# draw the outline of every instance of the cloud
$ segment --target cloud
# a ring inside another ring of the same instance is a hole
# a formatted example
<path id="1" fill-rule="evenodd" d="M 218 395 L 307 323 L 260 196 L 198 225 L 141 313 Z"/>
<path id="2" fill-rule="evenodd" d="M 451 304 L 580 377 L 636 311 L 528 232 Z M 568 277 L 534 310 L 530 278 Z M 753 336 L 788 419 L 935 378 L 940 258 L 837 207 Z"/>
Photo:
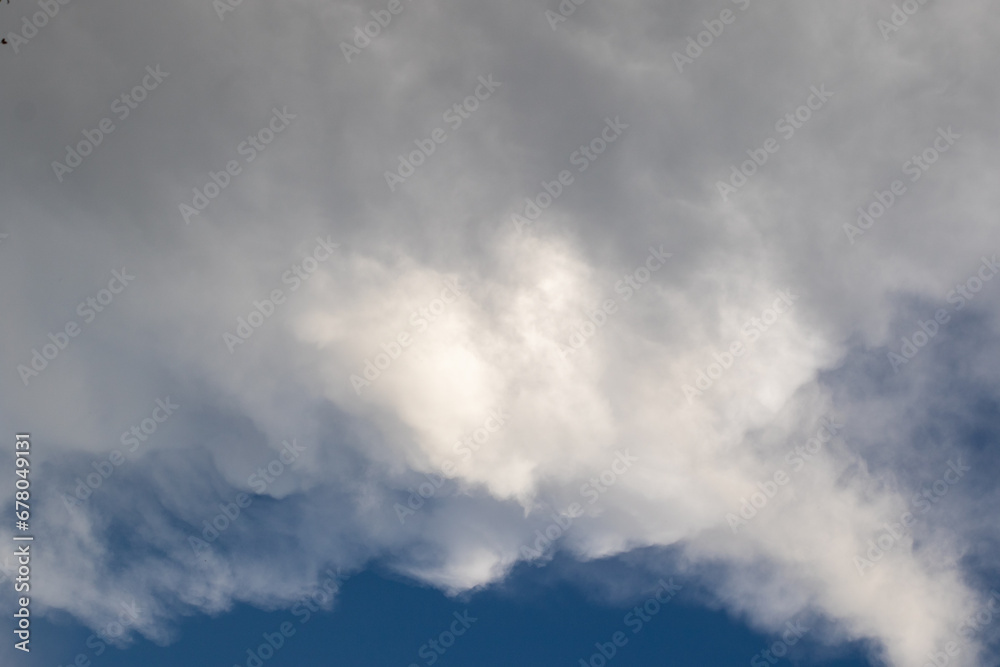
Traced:
<path id="1" fill-rule="evenodd" d="M 33 600 L 39 613 L 68 612 L 93 628 L 105 627 L 133 597 L 144 611 L 132 630 L 166 643 L 180 615 L 222 613 L 240 601 L 271 609 L 295 603 L 332 564 L 353 572 L 374 561 L 453 593 L 491 585 L 522 560 L 548 560 L 555 550 L 582 561 L 633 554 L 652 572 L 701 582 L 706 598 L 773 630 L 801 611 L 823 621 L 828 642 L 864 639 L 890 664 L 917 664 L 950 641 L 962 619 L 987 600 L 997 562 L 980 546 L 998 537 L 983 519 L 997 503 L 989 450 L 974 440 L 997 426 L 974 403 L 995 400 L 998 367 L 982 349 L 997 331 L 998 286 L 987 282 L 959 313 L 947 297 L 997 249 L 992 88 L 994 18 L 985 2 L 922 8 L 884 40 L 878 26 L 893 10 L 853 2 L 821 7 L 731 3 L 737 19 L 679 73 L 672 58 L 721 8 L 583 4 L 552 31 L 543 6 L 520 3 L 473 7 L 456 2 L 408 4 L 348 63 L 339 46 L 381 6 L 257 5 L 247 0 L 223 17 L 203 3 L 169 3 L 140 14 L 111 5 L 66 6 L 18 52 L 2 76 L 18 117 L 0 128 L 8 154 L 1 186 L 6 215 L 0 272 L 7 323 L 0 423 L 34 435 L 39 551 Z M 860 574 L 854 560 L 960 454 L 976 465 L 872 569 Z M 502 84 L 403 184 L 390 191 L 383 177 L 489 74 Z M 149 65 L 171 74 L 60 182 L 52 170 L 146 73 Z M 63 501 L 167 395 L 180 406 L 87 500 L 69 510 Z M 896 374 L 886 355 L 942 307 L 956 319 Z M 908 189 L 854 244 L 843 230 L 898 177 Z M 780 469 L 790 477 L 736 534 L 726 518 Z M 772 136 L 781 145 L 723 202 L 717 185 Z M 77 309 L 124 266 L 136 278 L 91 321 Z M 903 166 L 933 143 L 941 126 L 962 136 L 913 182 Z M 18 372 L 71 321 L 81 329 L 26 385 Z M 845 424 L 800 470 L 787 457 L 831 417 Z M 820 85 L 835 93 L 790 138 L 778 127 Z M 261 490 L 249 480 L 293 439 L 304 451 Z M 189 222 L 179 211 L 222 171 L 232 178 Z M 241 151 L 285 107 L 296 117 L 261 150 Z M 510 416 L 475 449 L 459 450 L 498 408 Z M 574 178 L 547 207 L 538 198 L 565 169 Z M 972 666 L 991 631 L 983 630 L 957 659 Z M 630 125 L 614 142 L 595 143 L 611 118 Z M 528 197 L 542 209 L 529 226 L 514 225 Z M 625 472 L 613 467 L 621 449 L 637 459 Z M 654 250 L 671 254 L 655 271 L 646 262 Z M 423 501 L 403 523 L 395 507 Z"/>

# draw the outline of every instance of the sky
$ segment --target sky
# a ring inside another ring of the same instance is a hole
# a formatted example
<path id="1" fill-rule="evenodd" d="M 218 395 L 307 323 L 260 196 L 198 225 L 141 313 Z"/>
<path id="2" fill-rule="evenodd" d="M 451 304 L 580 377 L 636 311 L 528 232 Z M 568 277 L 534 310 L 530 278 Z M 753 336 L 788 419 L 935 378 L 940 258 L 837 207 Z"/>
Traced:
<path id="1" fill-rule="evenodd" d="M 992 666 L 1000 663 L 1000 456 L 1000 304 L 997 77 L 1000 23 L 990 3 L 722 0 L 712 3 L 406 0 L 272 3 L 232 0 L 124 5 L 105 1 L 18 0 L 0 5 L 0 147 L 0 441 L 0 498 L 15 514 L 1 529 L 0 605 L 10 620 L 0 662 L 15 665 L 592 665 Z"/>

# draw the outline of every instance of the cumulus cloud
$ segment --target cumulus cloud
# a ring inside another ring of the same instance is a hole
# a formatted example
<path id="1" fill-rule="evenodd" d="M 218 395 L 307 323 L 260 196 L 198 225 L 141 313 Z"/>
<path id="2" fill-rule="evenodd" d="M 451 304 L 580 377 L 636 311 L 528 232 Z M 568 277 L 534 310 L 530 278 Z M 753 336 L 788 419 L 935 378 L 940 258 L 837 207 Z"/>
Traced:
<path id="1" fill-rule="evenodd" d="M 167 643 L 180 615 L 221 613 L 240 601 L 271 609 L 292 604 L 332 565 L 354 572 L 375 561 L 454 594 L 496 584 L 520 561 L 546 562 L 558 551 L 580 562 L 621 555 L 653 573 L 676 575 L 755 627 L 775 630 L 796 614 L 809 614 L 829 643 L 861 640 L 890 665 L 916 665 L 957 637 L 963 620 L 986 603 L 996 570 L 995 469 L 988 440 L 994 429 L 998 284 L 985 279 L 996 250 L 995 17 L 985 1 L 925 6 L 892 25 L 893 7 L 854 2 L 789 7 L 758 0 L 683 7 L 650 2 L 588 3 L 552 26 L 557 3 L 406 3 L 357 54 L 343 48 L 381 5 L 245 2 L 221 15 L 204 3 L 168 3 L 145 9 L 67 4 L 14 53 L 5 69 L 2 258 L 4 331 L 1 419 L 7 433 L 30 431 L 35 442 L 37 559 L 33 601 L 39 614 L 67 612 L 94 629 L 105 626 L 132 599 L 145 611 L 130 630 Z M 116 125 L 68 174 L 52 166 L 104 119 Z M 973 632 L 958 664 L 985 665 L 994 628 Z M 94 490 L 88 481 L 116 449 L 124 457 Z M 148 66 L 170 73 L 136 103 Z M 948 316 L 920 346 L 914 337 L 941 310 Z M 909 511 L 915 522 L 889 541 L 883 534 Z M 916 351 L 895 369 L 887 353 L 901 354 L 905 336 Z M 166 419 L 154 419 L 158 398 L 179 405 Z M 935 488 L 959 458 L 970 470 Z M 136 276 L 112 295 L 113 270 Z M 122 94 L 136 105 L 121 119 Z M 485 76 L 500 84 L 484 99 Z"/>

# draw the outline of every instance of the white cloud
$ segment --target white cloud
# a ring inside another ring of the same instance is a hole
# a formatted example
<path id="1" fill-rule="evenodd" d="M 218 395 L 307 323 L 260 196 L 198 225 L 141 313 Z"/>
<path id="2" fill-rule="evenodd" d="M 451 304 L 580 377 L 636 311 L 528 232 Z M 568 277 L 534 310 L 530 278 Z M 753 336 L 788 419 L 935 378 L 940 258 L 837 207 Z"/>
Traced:
<path id="1" fill-rule="evenodd" d="M 695 64 L 677 74 L 669 56 L 710 12 L 632 1 L 619 13 L 588 3 L 552 33 L 542 8 L 524 2 L 473 8 L 453 1 L 411 6 L 350 65 L 336 47 L 365 12 L 296 5 L 243 8 L 220 22 L 205 5 L 161 5 L 153 18 L 100 8 L 62 12 L 4 74 L 13 98 L 43 110 L 0 129 L 22 166 L 0 185 L 7 215 L 0 273 L 7 322 L 0 423 L 34 435 L 43 521 L 35 529 L 49 546 L 36 561 L 38 611 L 66 610 L 96 629 L 133 595 L 146 610 L 137 631 L 165 642 L 173 618 L 192 609 L 217 614 L 238 600 L 269 607 L 296 601 L 329 562 L 353 569 L 374 558 L 454 593 L 500 580 L 552 518 L 575 502 L 584 508 L 558 544 L 581 560 L 652 547 L 678 550 L 719 599 L 760 627 L 778 627 L 799 611 L 827 619 L 830 640 L 871 639 L 892 665 L 920 664 L 987 595 L 972 572 L 962 557 L 996 529 L 979 523 L 972 482 L 956 491 L 873 569 L 860 577 L 853 558 L 941 467 L 907 427 L 945 399 L 933 386 L 943 372 L 926 352 L 880 395 L 844 396 L 892 372 L 882 353 L 860 372 L 854 361 L 944 305 L 946 293 L 998 247 L 991 163 L 997 137 L 991 94 L 993 16 L 979 0 L 954 8 L 924 7 L 887 44 L 878 33 L 879 10 L 857 2 L 794 9 L 755 2 Z M 62 184 L 51 177 L 49 164 L 149 62 L 161 62 L 172 78 Z M 398 192 L 388 192 L 382 174 L 485 71 L 504 85 Z M 852 247 L 842 227 L 943 124 L 962 131 L 963 139 Z M 176 209 L 277 106 L 287 104 L 299 117 L 188 226 Z M 82 507 L 68 514 L 59 498 L 166 394 L 184 406 Z M 732 164 L 774 132 L 774 119 L 796 107 L 817 81 L 837 95 L 724 204 L 714 187 Z M 16 371 L 120 266 L 135 267 L 136 282 L 25 388 Z M 833 412 L 848 425 L 736 536 L 724 518 Z M 194 553 L 187 540 L 239 493 L 290 437 L 306 452 L 220 536 L 209 556 Z M 561 169 L 574 169 L 574 183 L 522 234 L 509 221 Z M 568 158 L 615 114 L 630 122 L 627 133 L 581 173 Z M 288 300 L 230 355 L 222 336 L 275 288 Z M 392 506 L 450 461 L 455 476 L 402 526 Z M 295 291 L 281 276 L 329 234 L 341 248 Z M 453 447 L 501 405 L 510 417 L 467 461 Z M 591 504 L 580 488 L 606 470 L 624 447 L 639 460 Z M 611 299 L 617 308 L 575 354 L 562 354 L 590 308 Z M 644 263 L 652 245 L 673 256 L 627 299 L 615 285 Z M 692 401 L 683 392 L 736 341 L 747 349 Z M 980 331 L 995 334 L 999 290 L 990 287 L 970 307 Z M 952 325 L 936 345 L 971 359 L 968 325 Z M 799 296 L 772 324 L 744 326 L 763 316 L 783 289 Z M 389 363 L 359 392 L 350 380 L 384 352 Z M 998 368 L 987 358 L 973 368 L 980 386 L 995 392 Z M 86 58 L 105 64 L 106 76 L 76 83 Z M 136 552 L 121 532 L 156 548 Z"/>

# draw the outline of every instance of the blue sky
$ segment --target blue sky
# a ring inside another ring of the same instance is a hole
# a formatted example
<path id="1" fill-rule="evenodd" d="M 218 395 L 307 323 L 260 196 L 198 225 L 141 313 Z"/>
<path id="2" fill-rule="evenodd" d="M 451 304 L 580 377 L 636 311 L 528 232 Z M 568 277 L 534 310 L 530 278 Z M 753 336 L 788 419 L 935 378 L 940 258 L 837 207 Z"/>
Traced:
<path id="1" fill-rule="evenodd" d="M 615 631 L 625 631 L 628 641 L 608 664 L 633 665 L 663 664 L 664 658 L 679 666 L 746 664 L 777 639 L 751 630 L 726 614 L 674 599 L 641 626 L 623 624 L 624 615 L 633 607 L 598 604 L 578 586 L 554 581 L 536 568 L 525 567 L 514 572 L 502 590 L 486 591 L 458 600 L 371 570 L 347 580 L 336 609 L 308 616 L 286 612 L 267 613 L 242 606 L 219 618 L 189 620 L 178 625 L 183 639 L 165 648 L 141 641 L 125 650 L 110 648 L 97 657 L 95 648 L 86 648 L 86 631 L 45 623 L 39 631 L 46 645 L 37 664 L 68 664 L 77 654 L 64 652 L 76 642 L 94 666 L 203 664 L 208 665 L 246 665 L 247 653 L 236 648 L 240 641 L 255 649 L 287 621 L 296 631 L 265 664 L 287 666 L 325 662 L 344 666 L 429 664 L 431 658 L 419 656 L 420 649 L 449 626 L 456 612 L 474 621 L 463 635 L 433 663 L 440 665 L 574 665 L 598 652 L 595 641 L 607 645 Z M 829 648 L 810 641 L 807 633 L 796 653 L 789 654 L 786 664 L 819 665 L 826 667 L 868 667 L 859 647 L 841 646 L 833 656 Z M 614 569 L 615 563 L 601 563 L 591 567 Z M 59 636 L 59 652 L 49 642 Z"/>
<path id="2" fill-rule="evenodd" d="M 830 665 L 996 667 L 1000 653 L 1000 457 L 1000 236 L 996 157 L 1000 150 L 996 89 L 1000 20 L 989 0 L 780 3 L 770 0 L 664 3 L 658 0 L 468 2 L 464 0 L 204 1 L 137 4 L 20 0 L 0 4 L 0 313 L 0 495 L 6 508 L 27 501 L 30 526 L 0 523 L 0 541 L 28 532 L 35 538 L 29 565 L 0 554 L 0 611 L 31 607 L 33 651 L 0 641 L 0 665 L 178 664 L 252 667 L 263 640 L 268 665 Z M 16 487 L 15 433 L 31 433 L 30 495 Z M 302 605 L 333 572 L 342 574 L 315 611 Z M 30 591 L 12 590 L 19 566 L 30 567 Z"/>

